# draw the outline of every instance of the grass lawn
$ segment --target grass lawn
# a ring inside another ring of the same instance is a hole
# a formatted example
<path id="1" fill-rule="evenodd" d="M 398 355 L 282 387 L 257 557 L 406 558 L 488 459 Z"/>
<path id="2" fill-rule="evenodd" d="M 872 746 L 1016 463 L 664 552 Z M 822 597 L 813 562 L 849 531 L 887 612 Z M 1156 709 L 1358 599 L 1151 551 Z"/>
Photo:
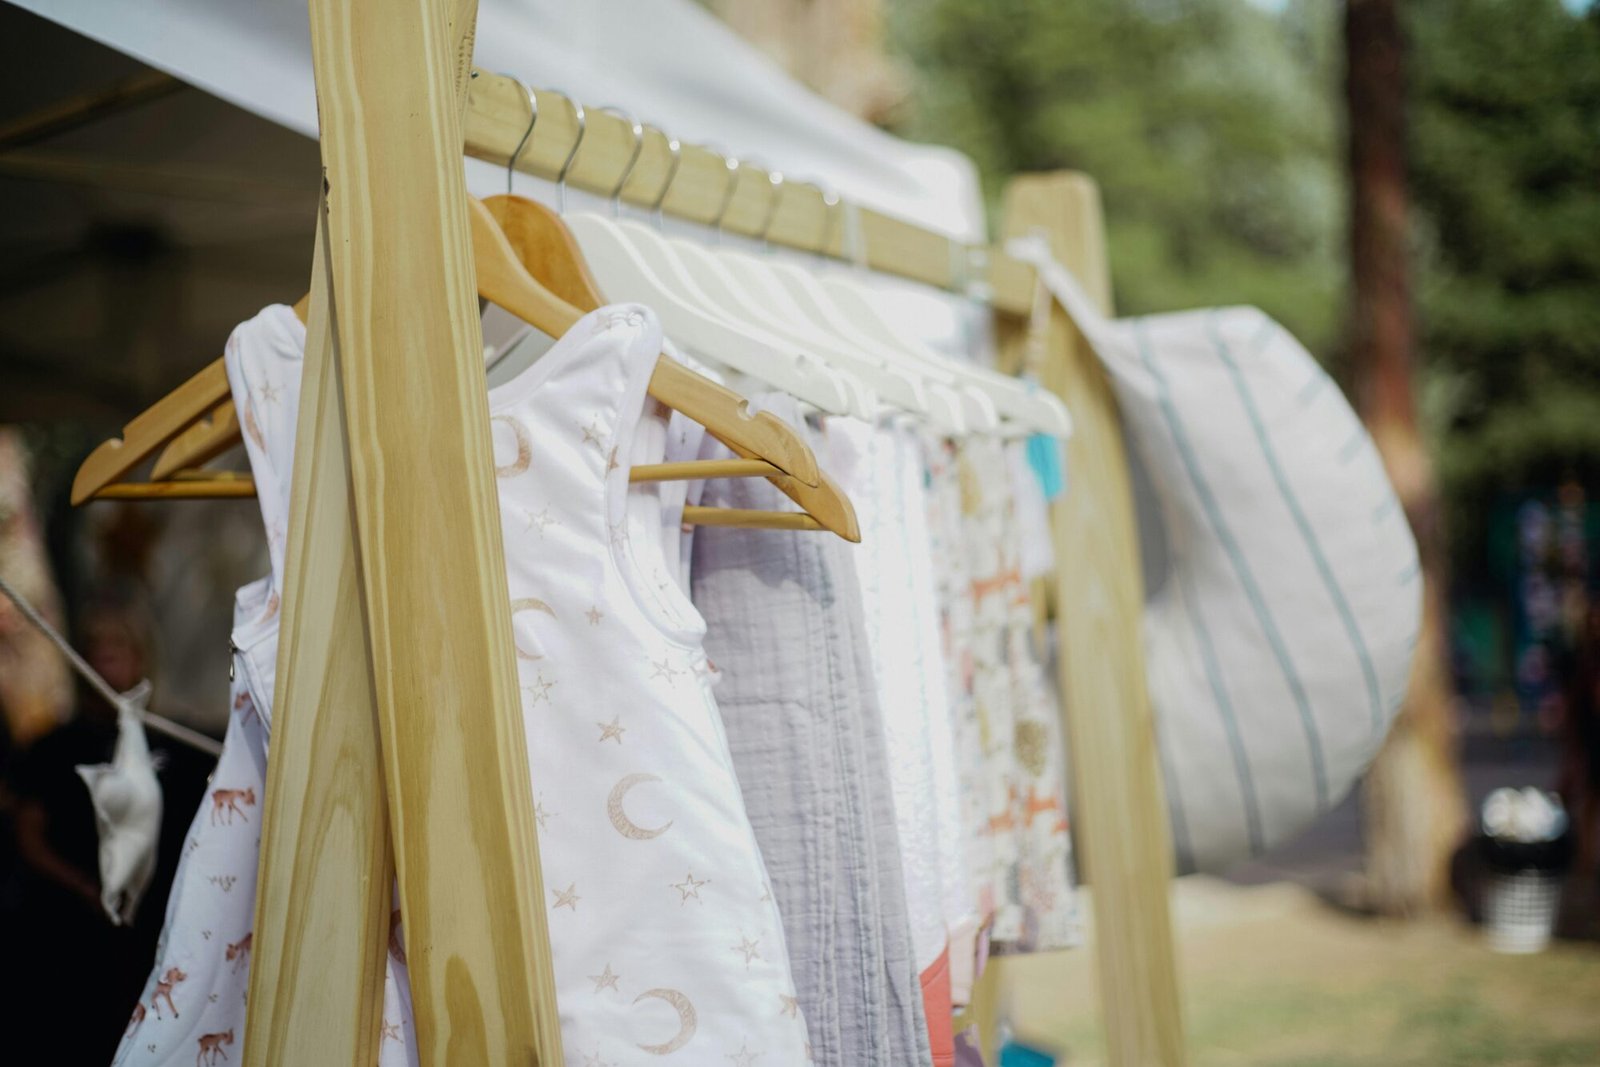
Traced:
<path id="1" fill-rule="evenodd" d="M 1397 924 L 1349 915 L 1289 883 L 1243 888 L 1210 879 L 1192 878 L 1179 881 L 1175 904 L 1190 1061 L 1196 1067 L 1544 1067 L 1600 1067 L 1600 945 L 1559 942 L 1540 956 L 1505 956 L 1487 951 L 1478 930 L 1449 918 Z M 1017 1035 L 1058 1051 L 1065 1066 L 1104 1064 L 1091 957 L 1081 952 L 1002 960 L 995 980 Z"/>

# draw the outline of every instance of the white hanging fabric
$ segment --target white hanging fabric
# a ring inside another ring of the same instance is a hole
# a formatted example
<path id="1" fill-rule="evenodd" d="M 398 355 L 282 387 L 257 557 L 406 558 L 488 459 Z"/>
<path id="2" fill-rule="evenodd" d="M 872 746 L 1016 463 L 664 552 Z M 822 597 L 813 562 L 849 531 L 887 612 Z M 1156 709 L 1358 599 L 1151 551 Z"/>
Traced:
<path id="1" fill-rule="evenodd" d="M 1019 241 L 1010 250 L 1039 267 L 1042 279 L 1092 345 L 1113 381 L 1129 435 L 1151 476 L 1170 553 L 1170 572 L 1145 605 L 1147 665 L 1180 869 L 1214 870 L 1285 840 L 1342 799 L 1372 759 L 1405 695 L 1420 621 L 1421 578 L 1415 541 L 1368 432 L 1324 370 L 1287 331 L 1254 308 L 1212 309 L 1112 321 L 1102 316 L 1069 274 L 1038 241 Z"/>

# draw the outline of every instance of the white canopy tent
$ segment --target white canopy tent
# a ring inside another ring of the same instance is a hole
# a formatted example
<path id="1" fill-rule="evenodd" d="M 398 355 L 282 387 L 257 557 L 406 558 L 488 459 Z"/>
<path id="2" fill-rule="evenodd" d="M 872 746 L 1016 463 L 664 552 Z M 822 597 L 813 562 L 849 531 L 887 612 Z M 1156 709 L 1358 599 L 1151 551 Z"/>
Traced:
<path id="1" fill-rule="evenodd" d="M 691 0 L 595 0 L 578 5 L 549 0 L 481 0 L 474 62 L 482 68 L 510 73 L 531 85 L 561 89 L 580 100 L 623 107 L 683 140 L 721 146 L 799 178 L 824 177 L 841 195 L 869 207 L 976 241 L 982 238 L 982 214 L 974 168 L 966 158 L 948 149 L 908 144 L 854 119 L 807 91 Z M 307 15 L 304 0 L 149 0 L 135 5 L 102 0 L 12 0 L 21 6 L 282 126 L 314 137 L 317 123 Z M 502 188 L 503 171 L 471 160 L 467 178 L 474 193 L 487 194 Z"/>

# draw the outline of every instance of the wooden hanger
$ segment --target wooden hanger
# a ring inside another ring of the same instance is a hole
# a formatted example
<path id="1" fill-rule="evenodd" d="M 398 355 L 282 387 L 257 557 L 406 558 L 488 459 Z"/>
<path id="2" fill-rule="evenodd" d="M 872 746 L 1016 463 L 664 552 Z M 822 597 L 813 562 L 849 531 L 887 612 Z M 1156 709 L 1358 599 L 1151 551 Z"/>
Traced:
<path id="1" fill-rule="evenodd" d="M 751 526 L 777 529 L 828 530 L 854 543 L 860 540 L 859 525 L 847 495 L 823 472 L 814 485 L 792 476 L 747 466 L 717 470 L 712 460 L 634 468 L 652 472 L 650 477 L 631 480 L 693 479 L 707 477 L 764 476 L 805 510 L 801 513 L 745 511 L 689 505 L 684 508 L 685 524 Z M 482 205 L 525 270 L 539 269 L 539 280 L 547 291 L 562 294 L 574 308 L 591 310 L 605 303 L 577 244 L 561 217 L 545 205 L 519 196 L 499 195 L 486 198 Z M 748 461 L 756 458 L 749 450 L 721 435 L 712 424 L 699 419 L 692 411 L 658 395 L 662 402 L 705 424 L 708 432 Z M 669 467 L 683 470 L 670 476 L 656 473 Z"/>
<path id="2" fill-rule="evenodd" d="M 166 449 L 156 462 L 157 480 L 194 467 L 239 442 L 239 432 L 223 361 L 218 359 L 125 426 L 122 438 L 105 441 L 84 461 L 74 480 L 72 498 L 74 505 L 95 497 L 164 445 Z M 696 420 L 742 457 L 767 460 L 775 469 L 804 484 L 815 486 L 819 478 L 814 455 L 791 428 L 766 412 L 750 417 L 744 398 L 671 359 L 660 359 L 648 389 L 652 397 Z M 480 295 L 554 336 L 560 336 L 585 313 L 552 293 L 531 277 L 493 218 L 476 199 L 468 201 Z M 307 301 L 304 297 L 294 308 L 302 320 Z M 205 487 L 198 482 L 187 495 L 201 496 Z M 641 468 L 641 480 L 648 480 L 649 468 Z M 118 495 L 138 495 L 136 489 Z M 238 493 L 230 483 L 229 496 Z"/>
<path id="3" fill-rule="evenodd" d="M 239 442 L 239 433 L 223 362 L 218 360 L 127 425 L 122 438 L 103 442 L 82 465 L 73 483 L 73 503 L 97 497 L 133 498 L 144 497 L 183 498 L 250 495 L 250 485 L 235 477 L 207 479 L 193 468 Z M 767 413 L 748 416 L 744 398 L 665 357 L 658 364 L 648 391 L 663 403 L 695 419 L 744 459 L 717 471 L 693 469 L 695 464 L 641 465 L 632 471 L 632 480 L 640 481 L 762 474 L 780 480 L 796 494 L 812 497 L 821 515 L 785 515 L 775 524 L 800 529 L 830 529 L 844 537 L 859 536 L 852 510 L 835 487 L 815 493 L 821 478 L 810 450 L 786 424 Z M 573 325 L 584 313 L 534 281 L 484 206 L 472 200 L 471 219 L 481 295 L 556 336 Z M 155 464 L 157 482 L 113 485 L 156 449 L 167 446 Z M 566 293 L 590 300 L 596 294 L 570 282 L 562 283 Z M 304 316 L 304 298 L 294 310 Z M 182 486 L 165 482 L 178 475 Z"/>

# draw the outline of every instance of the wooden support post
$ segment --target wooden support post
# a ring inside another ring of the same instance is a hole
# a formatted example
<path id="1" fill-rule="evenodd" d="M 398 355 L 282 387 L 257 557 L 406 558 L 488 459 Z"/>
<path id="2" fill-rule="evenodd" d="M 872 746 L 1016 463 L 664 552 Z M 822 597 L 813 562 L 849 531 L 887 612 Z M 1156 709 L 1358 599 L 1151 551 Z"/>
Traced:
<path id="1" fill-rule="evenodd" d="M 376 710 L 359 589 L 347 454 L 341 417 L 321 231 L 316 244 L 286 547 L 286 571 L 264 808 L 243 1063 L 246 1067 L 315 1062 L 372 1064 L 376 1061 L 383 1001 L 383 979 L 393 866 L 386 818 Z"/>
<path id="2" fill-rule="evenodd" d="M 515 674 L 491 450 L 465 197 L 456 73 L 464 75 L 475 5 L 422 0 L 405 19 L 383 4 L 313 0 L 311 8 L 327 207 L 324 221 L 357 536 L 394 850 L 406 930 L 417 1041 L 423 1063 L 559 1064 L 562 1060 L 521 712 Z"/>
<path id="3" fill-rule="evenodd" d="M 285 626 L 281 661 L 295 674 L 280 687 L 300 721 L 279 722 L 269 793 L 275 814 L 264 848 L 259 926 L 276 942 L 271 962 L 252 975 L 251 1062 L 372 1062 L 389 883 L 383 852 L 383 794 L 373 770 L 380 755 L 406 932 L 416 1031 L 421 1063 L 558 1065 L 562 1060 L 504 576 L 462 177 L 460 116 L 475 3 L 422 0 L 404 17 L 372 1 L 311 0 L 311 21 L 326 183 L 318 250 L 326 259 L 326 283 L 314 287 L 310 349 L 327 353 L 306 371 L 295 489 L 300 556 L 291 556 L 291 590 L 304 606 Z M 294 984 L 323 964 L 323 890 L 356 929 L 336 938 L 339 968 L 316 984 L 326 999 L 316 1003 Z M 362 633 L 366 646 L 338 664 L 313 645 L 319 634 L 332 646 Z M 338 863 L 319 855 L 331 826 Z M 367 674 L 365 688 L 341 668 L 354 662 Z M 319 632 L 318 619 L 342 623 Z"/>
<path id="4" fill-rule="evenodd" d="M 1173 862 L 1153 721 L 1146 686 L 1141 627 L 1143 600 L 1136 521 L 1116 400 L 1099 362 L 1061 308 L 1052 305 L 1042 339 L 1041 382 L 1066 400 L 1075 424 L 1068 451 L 1069 489 L 1052 513 L 1057 559 L 1057 627 L 1072 772 L 1080 869 L 1086 871 L 1093 901 L 1092 950 L 1096 957 L 1108 1055 L 1113 1067 L 1176 1067 L 1185 1061 L 1169 904 Z M 1003 227 L 1006 238 L 1037 232 L 1105 310 L 1110 311 L 1110 284 L 1098 190 L 1083 174 L 1059 173 L 1017 177 L 1006 189 Z M 1022 342 L 1022 326 L 1012 324 L 1005 340 L 1013 349 Z"/>

